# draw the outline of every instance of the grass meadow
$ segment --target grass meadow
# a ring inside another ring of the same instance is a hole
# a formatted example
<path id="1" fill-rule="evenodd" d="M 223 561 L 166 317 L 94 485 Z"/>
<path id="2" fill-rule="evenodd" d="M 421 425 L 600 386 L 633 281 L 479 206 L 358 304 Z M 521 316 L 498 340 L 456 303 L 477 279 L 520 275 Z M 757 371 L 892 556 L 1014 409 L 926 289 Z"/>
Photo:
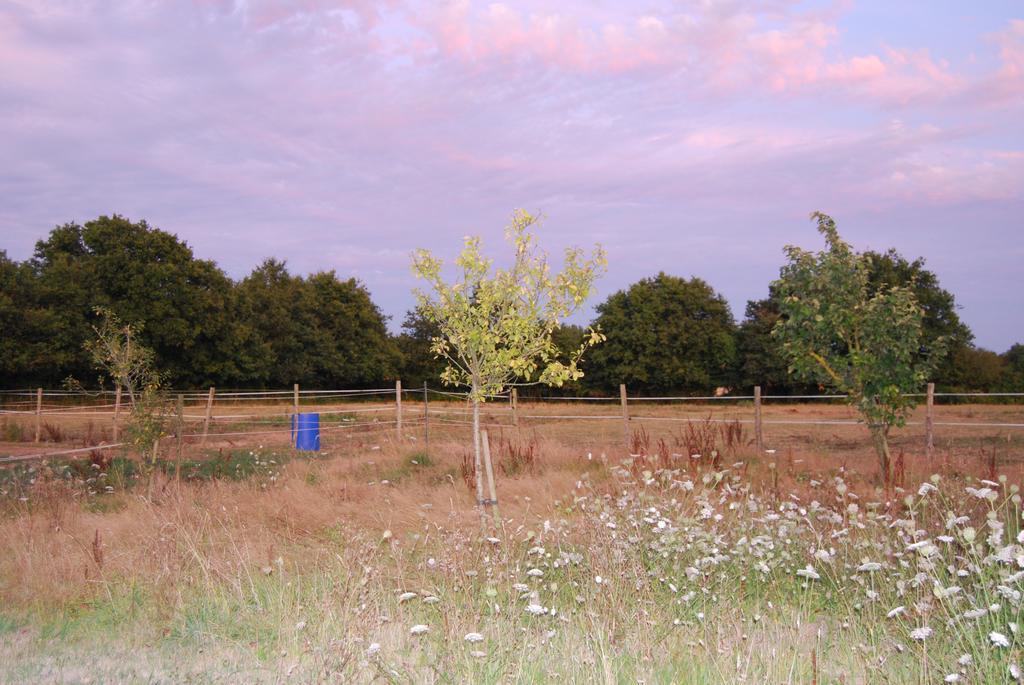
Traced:
<path id="1" fill-rule="evenodd" d="M 351 433 L 326 443 L 321 455 L 294 454 L 282 444 L 193 446 L 179 471 L 164 463 L 151 501 L 135 467 L 117 459 L 7 468 L 0 482 L 0 682 L 28 682 L 737 683 L 990 683 L 1019 681 L 1024 662 L 1021 607 L 1024 553 L 1017 436 L 937 451 L 931 462 L 907 449 L 889 483 L 879 481 L 871 452 L 835 432 L 808 444 L 796 427 L 775 430 L 771 451 L 756 454 L 744 429 L 722 424 L 649 434 L 638 421 L 628 450 L 603 430 L 503 428 L 493 433 L 501 522 L 481 528 L 467 470 L 469 442 L 463 426 L 433 427 L 428 450 L 416 425 L 399 441 L 392 430 Z"/>

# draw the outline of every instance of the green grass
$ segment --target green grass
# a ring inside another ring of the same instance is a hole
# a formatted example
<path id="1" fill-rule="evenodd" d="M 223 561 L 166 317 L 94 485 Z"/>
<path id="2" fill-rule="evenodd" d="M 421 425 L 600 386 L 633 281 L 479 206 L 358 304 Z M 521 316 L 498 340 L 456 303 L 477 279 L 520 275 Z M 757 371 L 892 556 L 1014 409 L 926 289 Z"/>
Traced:
<path id="1" fill-rule="evenodd" d="M 13 632 L 23 625 L 24 622 L 14 616 L 0 610 L 0 636 Z"/>

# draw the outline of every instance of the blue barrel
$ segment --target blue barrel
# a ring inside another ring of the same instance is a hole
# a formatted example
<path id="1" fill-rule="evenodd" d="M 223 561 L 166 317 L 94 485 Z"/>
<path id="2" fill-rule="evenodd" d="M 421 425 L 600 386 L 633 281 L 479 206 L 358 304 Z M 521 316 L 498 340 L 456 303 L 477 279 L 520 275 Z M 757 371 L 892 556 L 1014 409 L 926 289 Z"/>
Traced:
<path id="1" fill-rule="evenodd" d="M 320 451 L 319 413 L 300 413 L 292 416 L 292 443 L 295 449 L 306 451 Z"/>

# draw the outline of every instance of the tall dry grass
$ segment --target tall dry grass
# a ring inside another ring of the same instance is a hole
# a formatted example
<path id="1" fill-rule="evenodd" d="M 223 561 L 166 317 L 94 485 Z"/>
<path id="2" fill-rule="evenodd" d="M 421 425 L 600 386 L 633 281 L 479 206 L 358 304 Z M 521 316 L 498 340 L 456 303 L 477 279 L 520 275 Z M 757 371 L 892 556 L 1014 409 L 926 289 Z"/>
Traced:
<path id="1" fill-rule="evenodd" d="M 987 635 L 937 634 L 932 654 L 908 636 L 922 619 L 942 630 L 937 607 L 921 610 L 895 591 L 896 580 L 934 572 L 900 567 L 903 523 L 909 510 L 920 529 L 945 525 L 917 487 L 938 471 L 946 511 L 960 511 L 979 527 L 986 525 L 985 503 L 975 498 L 961 508 L 955 494 L 989 472 L 984 458 L 905 463 L 901 482 L 877 482 L 871 453 L 843 457 L 789 448 L 755 456 L 736 428 L 633 436 L 637 453 L 628 457 L 609 443 L 580 445 L 525 429 L 493 435 L 503 527 L 483 532 L 460 467 L 467 442 L 456 436 L 432 437 L 429 454 L 418 441 L 395 442 L 387 433 L 358 436 L 323 459 L 289 461 L 270 477 L 197 483 L 161 480 L 152 502 L 125 491 L 87 497 L 66 482 L 40 478 L 26 502 L 10 502 L 0 528 L 0 649 L 0 679 L 7 681 L 243 680 L 253 682 L 344 680 L 414 682 L 623 682 L 932 682 L 953 672 L 949 656 L 971 653 L 977 665 L 954 672 L 970 683 L 1007 674 L 1019 646 L 989 655 Z M 892 577 L 870 603 L 855 568 L 864 553 L 885 564 Z M 754 570 L 757 535 L 771 546 L 769 574 Z M 1004 601 L 999 625 L 1013 622 L 1019 609 Z M 996 587 L 982 576 L 971 596 L 986 597 Z M 883 619 L 899 603 L 914 621 Z M 812 581 L 794 573 L 812 563 L 820 577 Z M 913 591 L 918 604 L 932 592 L 930 582 Z M 840 551 L 826 562 L 814 554 L 833 547 Z M 479 632 L 480 643 L 463 639 Z"/>

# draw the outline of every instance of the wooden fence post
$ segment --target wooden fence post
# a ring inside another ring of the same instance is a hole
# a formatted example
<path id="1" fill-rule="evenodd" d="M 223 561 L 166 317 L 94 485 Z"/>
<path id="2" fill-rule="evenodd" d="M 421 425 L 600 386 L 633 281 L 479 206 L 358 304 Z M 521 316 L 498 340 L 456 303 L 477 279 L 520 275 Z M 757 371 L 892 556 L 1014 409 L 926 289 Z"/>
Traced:
<path id="1" fill-rule="evenodd" d="M 928 459 L 931 459 L 934 450 L 933 431 L 933 418 L 934 396 L 935 383 L 927 383 L 926 411 L 925 423 L 926 443 L 926 455 Z"/>
<path id="2" fill-rule="evenodd" d="M 498 505 L 490 451 L 488 434 L 486 430 L 482 430 L 481 435 L 485 472 L 488 483 L 489 493 L 490 497 L 488 501 L 491 508 L 494 524 L 496 528 L 500 528 L 501 522 Z"/>
<path id="3" fill-rule="evenodd" d="M 517 388 L 513 387 L 510 392 L 510 401 L 513 426 L 518 427 L 519 424 L 518 419 L 518 397 Z"/>
<path id="4" fill-rule="evenodd" d="M 176 446 L 175 479 L 178 486 L 180 487 L 181 464 L 183 447 L 184 419 L 184 399 L 182 394 L 178 394 L 176 404 L 176 428 L 175 426 Z"/>
<path id="5" fill-rule="evenodd" d="M 298 383 L 293 384 L 293 414 L 297 416 L 299 412 L 300 396 L 300 387 Z"/>
<path id="6" fill-rule="evenodd" d="M 762 395 L 761 386 L 754 386 L 754 413 L 755 435 L 755 442 L 757 453 L 762 454 L 764 449 L 762 425 Z"/>
<path id="7" fill-rule="evenodd" d="M 625 384 L 620 384 L 620 401 L 623 420 L 624 440 L 625 447 L 628 454 L 630 447 L 630 438 L 629 417 L 627 401 L 627 393 Z"/>
<path id="8" fill-rule="evenodd" d="M 37 388 L 36 400 L 35 423 L 35 435 L 34 442 L 39 443 L 41 439 L 41 422 L 42 406 L 43 388 Z"/>
<path id="9" fill-rule="evenodd" d="M 212 410 L 215 397 L 215 387 L 211 386 L 209 389 L 204 419 L 203 432 L 201 442 L 201 447 L 205 446 L 208 434 L 212 414 Z"/>
<path id="10" fill-rule="evenodd" d="M 399 441 L 402 439 L 402 390 L 401 381 L 399 378 L 395 383 L 396 416 L 396 434 Z"/>
<path id="11" fill-rule="evenodd" d="M 116 443 L 119 438 L 119 417 L 121 404 L 122 390 L 120 385 L 117 385 L 115 393 L 115 401 L 113 417 L 112 442 Z"/>
<path id="12" fill-rule="evenodd" d="M 426 380 L 423 387 L 424 419 L 424 452 L 429 458 L 429 420 L 428 397 L 428 388 Z"/>

